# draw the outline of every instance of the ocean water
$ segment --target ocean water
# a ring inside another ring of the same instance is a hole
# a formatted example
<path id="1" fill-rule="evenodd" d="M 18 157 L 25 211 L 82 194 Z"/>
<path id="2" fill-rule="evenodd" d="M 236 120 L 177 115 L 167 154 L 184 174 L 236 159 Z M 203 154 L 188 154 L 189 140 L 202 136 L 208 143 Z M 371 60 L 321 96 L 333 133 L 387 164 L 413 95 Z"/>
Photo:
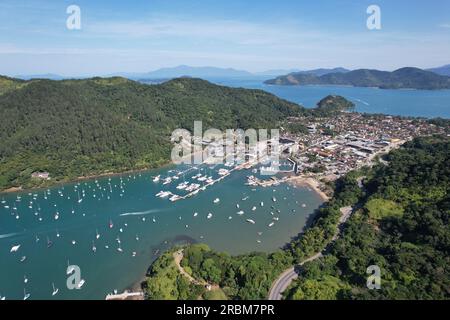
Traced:
<path id="1" fill-rule="evenodd" d="M 450 118 L 450 90 L 409 90 L 405 89 L 397 90 L 343 86 L 285 86 L 265 85 L 262 80 L 247 80 L 215 79 L 210 80 L 218 84 L 234 87 L 239 87 L 264 90 L 284 99 L 301 104 L 306 107 L 311 108 L 315 106 L 321 99 L 330 94 L 340 95 L 355 103 L 357 112 L 380 113 L 391 115 L 395 115 L 421 117 L 432 118 L 437 117 Z"/>
<path id="2" fill-rule="evenodd" d="M 191 198 L 174 202 L 156 197 L 155 194 L 162 190 L 170 190 L 182 194 L 175 186 L 183 180 L 192 181 L 192 176 L 201 173 L 218 178 L 217 168 L 202 166 L 196 170 L 186 166 L 183 166 L 68 184 L 45 190 L 0 195 L 0 295 L 10 299 L 22 299 L 25 293 L 30 294 L 30 299 L 102 299 L 115 289 L 122 291 L 142 279 L 148 267 L 161 251 L 176 243 L 203 242 L 218 250 L 225 250 L 233 254 L 255 251 L 272 251 L 282 246 L 301 231 L 308 216 L 323 203 L 317 194 L 306 188 L 296 188 L 285 184 L 274 187 L 253 189 L 245 184 L 247 175 L 255 174 L 248 170 L 236 171 L 220 182 Z M 68 264 L 79 266 L 85 283 L 80 290 L 69 290 L 66 285 Z M 178 175 L 180 179 L 168 185 L 153 182 L 153 177 L 160 174 L 164 177 L 176 175 L 178 171 L 186 173 Z M 52 282 L 59 290 L 58 294 L 52 297 Z M 279 218 L 272 227 L 268 226 L 275 216 Z M 17 252 L 10 252 L 11 247 L 21 245 Z M 246 219 L 254 220 L 255 224 L 248 223 Z M 236 214 L 241 210 L 245 211 L 243 215 Z M 26 255 L 26 261 L 20 261 Z M 208 213 L 213 213 L 209 220 Z M 216 198 L 221 200 L 214 204 Z"/>

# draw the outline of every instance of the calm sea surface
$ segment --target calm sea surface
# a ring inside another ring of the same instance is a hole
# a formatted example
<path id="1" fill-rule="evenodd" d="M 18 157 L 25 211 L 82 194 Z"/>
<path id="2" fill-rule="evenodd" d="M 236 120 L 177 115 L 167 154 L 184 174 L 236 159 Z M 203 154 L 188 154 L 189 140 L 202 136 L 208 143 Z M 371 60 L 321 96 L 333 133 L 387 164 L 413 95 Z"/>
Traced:
<path id="1" fill-rule="evenodd" d="M 343 86 L 275 86 L 263 84 L 262 80 L 239 80 L 217 79 L 212 81 L 216 83 L 228 86 L 258 89 L 264 90 L 290 101 L 304 105 L 306 107 L 314 107 L 321 99 L 330 94 L 341 95 L 355 103 L 356 107 L 356 111 L 371 113 L 382 113 L 392 115 L 423 117 L 431 118 L 435 117 L 450 118 L 450 90 L 391 90 L 372 88 L 366 88 Z"/>
<path id="2" fill-rule="evenodd" d="M 0 295 L 10 299 L 22 299 L 25 294 L 30 294 L 30 299 L 66 299 L 103 299 L 106 294 L 116 289 L 120 291 L 140 280 L 157 254 L 175 243 L 192 242 L 205 242 L 213 248 L 237 254 L 253 251 L 272 251 L 283 245 L 302 230 L 307 218 L 322 203 L 318 195 L 306 188 L 296 188 L 285 185 L 257 190 L 245 185 L 247 175 L 255 174 L 248 170 L 234 172 L 228 177 L 192 198 L 174 202 L 154 196 L 163 189 L 182 194 L 176 187 L 183 180 L 201 183 L 191 178 L 199 173 L 218 178 L 218 167 L 200 166 L 197 170 L 186 167 L 168 168 L 137 174 L 119 176 L 65 185 L 47 190 L 0 195 L 2 203 L 0 209 Z M 68 263 L 81 267 L 81 278 L 86 281 L 81 290 L 68 290 L 66 284 Z M 155 175 L 163 177 L 178 175 L 179 179 L 167 185 L 152 182 Z M 59 291 L 53 298 L 52 282 Z M 10 252 L 12 246 L 21 245 L 17 252 Z M 255 224 L 250 223 L 245 220 L 250 218 Z M 27 258 L 21 263 L 22 256 Z M 245 214 L 237 215 L 242 210 Z M 220 201 L 213 203 L 217 197 Z"/>

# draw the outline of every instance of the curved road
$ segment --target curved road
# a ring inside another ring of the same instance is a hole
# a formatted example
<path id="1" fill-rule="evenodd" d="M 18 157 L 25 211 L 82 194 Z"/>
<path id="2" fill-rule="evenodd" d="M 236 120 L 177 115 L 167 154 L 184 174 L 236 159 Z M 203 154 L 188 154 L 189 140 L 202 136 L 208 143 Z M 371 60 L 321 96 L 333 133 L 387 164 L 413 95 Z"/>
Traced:
<path id="1" fill-rule="evenodd" d="M 282 300 L 282 294 L 287 288 L 291 283 L 294 280 L 299 276 L 296 271 L 296 267 L 292 267 L 282 273 L 275 281 L 270 289 L 269 294 L 268 300 Z M 331 242 L 337 240 L 341 233 L 342 227 L 348 219 L 355 208 L 349 207 L 340 208 L 341 214 L 338 224 L 337 232 L 332 239 Z M 301 262 L 298 266 L 301 266 L 306 263 L 314 260 L 323 256 L 323 251 L 317 253 L 309 258 Z"/>
<path id="2" fill-rule="evenodd" d="M 270 290 L 268 300 L 281 300 L 282 294 L 287 288 L 291 283 L 294 280 L 298 277 L 295 266 L 291 268 L 282 273 L 277 279 L 272 286 Z M 302 266 L 304 263 L 312 261 L 323 256 L 321 252 L 320 252 L 305 260 L 298 265 Z"/>

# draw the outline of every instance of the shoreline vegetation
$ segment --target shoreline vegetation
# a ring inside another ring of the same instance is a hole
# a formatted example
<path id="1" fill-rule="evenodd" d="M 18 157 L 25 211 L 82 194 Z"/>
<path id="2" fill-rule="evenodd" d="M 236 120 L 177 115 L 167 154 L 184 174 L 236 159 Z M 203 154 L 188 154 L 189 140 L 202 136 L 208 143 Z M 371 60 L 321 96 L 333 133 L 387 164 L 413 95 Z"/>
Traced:
<path id="1" fill-rule="evenodd" d="M 448 166 L 450 159 L 450 138 L 445 136 L 419 137 L 405 143 L 401 148 L 393 150 L 372 167 L 365 167 L 350 172 L 335 182 L 333 196 L 317 212 L 308 228 L 280 250 L 272 253 L 252 253 L 236 256 L 212 250 L 205 244 L 195 244 L 182 247 L 185 254 L 180 263 L 191 276 L 218 285 L 229 299 L 266 299 L 275 279 L 285 271 L 296 266 L 318 252 L 324 252 L 323 256 L 306 263 L 299 268 L 300 275 L 283 294 L 285 299 L 449 299 L 450 272 L 447 267 L 450 248 L 449 219 L 450 170 Z M 156 260 L 151 266 L 143 289 L 147 299 L 168 299 L 193 300 L 205 293 L 207 288 L 190 286 L 179 282 L 177 270 L 173 269 L 169 278 L 167 266 L 171 265 L 169 253 L 180 248 L 172 248 Z M 378 265 L 383 268 L 382 285 L 381 290 L 369 290 L 366 286 L 366 268 L 371 265 Z M 343 209 L 353 208 L 343 227 L 337 228 L 342 219 Z M 341 236 L 337 239 L 336 232 L 341 232 Z"/>

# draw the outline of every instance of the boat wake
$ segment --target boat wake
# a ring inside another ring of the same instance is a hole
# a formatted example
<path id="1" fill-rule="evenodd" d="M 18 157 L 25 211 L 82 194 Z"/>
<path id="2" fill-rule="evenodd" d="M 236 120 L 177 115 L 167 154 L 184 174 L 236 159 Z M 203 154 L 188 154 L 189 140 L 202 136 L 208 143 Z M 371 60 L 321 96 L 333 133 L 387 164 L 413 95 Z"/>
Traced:
<path id="1" fill-rule="evenodd" d="M 128 212 L 120 214 L 120 216 L 136 216 L 147 215 L 163 211 L 162 209 L 151 209 L 151 210 L 136 212 Z"/>
<path id="2" fill-rule="evenodd" d="M 7 234 L 0 234 L 0 239 L 2 239 L 9 238 L 20 234 L 18 233 L 11 233 Z"/>

